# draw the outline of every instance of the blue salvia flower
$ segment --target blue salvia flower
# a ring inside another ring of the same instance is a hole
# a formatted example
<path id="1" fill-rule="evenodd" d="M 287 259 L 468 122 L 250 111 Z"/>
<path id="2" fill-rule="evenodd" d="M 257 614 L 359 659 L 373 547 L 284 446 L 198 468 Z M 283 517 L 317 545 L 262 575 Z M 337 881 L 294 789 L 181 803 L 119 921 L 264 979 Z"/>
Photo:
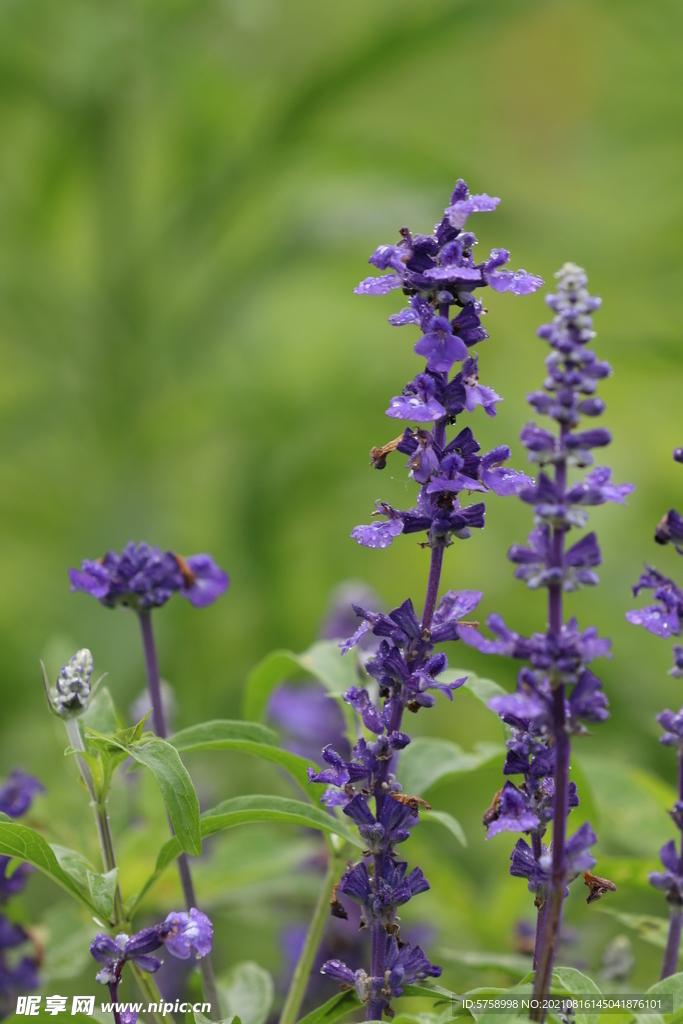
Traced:
<path id="1" fill-rule="evenodd" d="M 659 742 L 676 749 L 678 765 L 678 798 L 669 814 L 681 833 L 680 853 L 672 839 L 659 851 L 664 871 L 650 873 L 650 883 L 665 893 L 670 906 L 670 921 L 661 974 L 662 979 L 676 973 L 683 925 L 683 707 L 676 714 L 667 708 L 655 718 L 664 730 Z M 655 635 L 665 639 L 679 635 L 683 616 L 683 593 L 672 580 L 648 565 L 633 589 L 634 597 L 642 590 L 652 590 L 655 604 L 626 612 L 626 619 L 633 624 L 642 626 Z M 656 527 L 654 540 L 661 545 L 672 543 L 679 554 L 683 554 L 683 517 L 674 509 L 670 509 Z M 677 678 L 683 677 L 683 646 L 673 645 L 674 664 L 668 673 Z M 677 448 L 673 453 L 674 461 L 683 462 L 683 449 Z"/>
<path id="2" fill-rule="evenodd" d="M 195 907 L 188 912 L 171 912 L 161 924 L 146 928 L 131 936 L 121 933 L 114 937 L 101 933 L 95 936 L 90 945 L 91 956 L 102 966 L 95 979 L 101 984 L 108 985 L 112 1002 L 118 1002 L 118 990 L 125 964 L 130 961 L 141 970 L 150 973 L 155 973 L 161 966 L 162 961 L 153 954 L 164 945 L 173 956 L 183 959 L 193 957 L 200 959 L 209 953 L 212 945 L 213 927 L 209 918 Z M 121 1024 L 136 1024 L 137 1012 L 129 1011 L 125 1021 L 121 1016 Z"/>
<path id="3" fill-rule="evenodd" d="M 229 578 L 208 554 L 195 555 L 186 559 L 169 551 L 164 552 L 143 542 L 137 545 L 131 540 L 120 554 L 110 551 L 100 560 L 83 560 L 81 570 L 69 569 L 72 591 L 85 591 L 109 608 L 121 604 L 139 609 L 163 606 L 176 592 L 197 607 L 202 607 L 212 603 L 228 588 Z"/>
<path id="4" fill-rule="evenodd" d="M 555 313 L 554 320 L 536 332 L 551 345 L 544 388 L 526 396 L 534 411 L 555 421 L 555 430 L 529 422 L 519 436 L 540 472 L 536 482 L 519 490 L 520 499 L 534 507 L 535 525 L 526 546 L 514 545 L 507 555 L 518 567 L 514 574 L 531 588 L 548 589 L 548 630 L 525 638 L 512 631 L 497 614 L 487 620 L 495 639 L 490 640 L 474 628 L 459 628 L 461 640 L 482 652 L 518 658 L 531 663 L 519 672 L 516 693 L 491 699 L 489 705 L 511 729 L 504 773 L 522 779 L 516 786 L 508 780 L 483 818 L 489 837 L 503 830 L 529 834 L 531 845 L 520 838 L 511 855 L 511 874 L 526 878 L 539 910 L 534 958 L 536 995 L 548 993 L 563 903 L 568 883 L 581 872 L 590 888 L 588 903 L 613 888 L 612 883 L 589 873 L 596 861 L 589 848 L 598 840 L 587 822 L 569 838 L 565 837 L 568 812 L 579 803 L 576 788 L 568 779 L 571 735 L 584 734 L 586 723 L 599 723 L 609 716 L 601 682 L 588 667 L 595 658 L 609 655 L 610 641 L 599 637 L 593 627 L 581 631 L 575 618 L 564 623 L 562 594 L 600 582 L 594 570 L 602 560 L 596 536 L 590 532 L 571 547 L 564 546 L 570 529 L 586 527 L 588 507 L 610 501 L 623 504 L 633 485 L 611 483 L 611 469 L 597 466 L 576 482 L 568 481 L 568 469 L 593 466 L 592 450 L 609 445 L 612 436 L 605 428 L 578 429 L 583 417 L 600 417 L 606 405 L 594 395 L 598 382 L 612 372 L 586 345 L 594 336 L 591 317 L 602 301 L 588 294 L 585 271 L 570 262 L 559 271 L 557 292 L 545 300 Z M 553 822 L 553 850 L 546 850 L 543 840 L 549 822 Z"/>
<path id="5" fill-rule="evenodd" d="M 15 953 L 6 954 L 32 941 L 28 932 L 19 924 L 9 920 L 4 914 L 0 912 L 0 1019 L 8 1015 L 14 1010 L 17 995 L 39 988 L 41 982 L 38 972 L 38 956 L 29 954 L 17 958 Z M 46 792 L 39 780 L 16 768 L 0 787 L 0 812 L 12 818 L 19 818 L 28 812 L 35 796 Z M 8 878 L 7 873 L 12 857 L 0 855 L 0 906 L 4 906 L 11 897 L 22 892 L 33 869 L 28 863 L 21 863 Z"/>
<path id="6" fill-rule="evenodd" d="M 437 691 L 449 698 L 466 680 L 441 681 L 448 659 L 434 645 L 459 639 L 458 623 L 476 607 L 482 595 L 476 591 L 449 591 L 437 602 L 444 551 L 454 538 L 465 539 L 484 526 L 485 504 L 461 502 L 464 492 L 514 494 L 534 483 L 522 473 L 503 467 L 511 453 L 506 445 L 482 455 L 470 427 L 459 429 L 451 440 L 446 433 L 461 413 L 481 407 L 491 417 L 501 397 L 479 381 L 478 359 L 471 347 L 489 337 L 480 323 L 484 310 L 474 291 L 486 286 L 520 295 L 534 292 L 543 282 L 529 273 L 502 269 L 510 257 L 506 250 L 494 250 L 488 259 L 476 264 L 473 253 L 476 237 L 464 228 L 469 214 L 494 210 L 500 200 L 484 195 L 470 195 L 466 183 L 459 181 L 443 217 L 430 236 L 415 235 L 403 228 L 398 244 L 379 247 L 369 261 L 386 275 L 365 279 L 356 290 L 359 294 L 384 294 L 398 287 L 410 298 L 410 306 L 389 318 L 393 326 L 415 325 L 421 331 L 414 350 L 427 364 L 390 403 L 386 416 L 410 423 L 397 438 L 369 453 L 376 469 L 383 469 L 394 451 L 406 456 L 409 476 L 419 487 L 415 507 L 401 511 L 382 501 L 376 501 L 376 522 L 355 527 L 351 537 L 368 548 L 386 548 L 401 534 L 422 534 L 432 554 L 424 608 L 420 618 L 409 598 L 386 615 L 355 602 L 354 609 L 361 623 L 354 635 L 340 644 L 343 653 L 373 638 L 373 656 L 364 664 L 376 684 L 376 696 L 363 686 L 353 686 L 345 695 L 371 738 L 360 738 L 349 760 L 328 744 L 323 751 L 323 770 L 309 769 L 310 780 L 329 784 L 323 802 L 340 807 L 357 827 L 367 847 L 366 860 L 351 866 L 339 883 L 332 909 L 337 916 L 346 914 L 340 896 L 359 904 L 362 924 L 371 931 L 371 970 L 354 970 L 335 958 L 325 963 L 321 972 L 356 990 L 370 1020 L 379 1020 L 406 984 L 442 973 L 418 947 L 400 941 L 397 909 L 430 886 L 420 870 L 399 859 L 395 848 L 407 839 L 419 819 L 420 799 L 402 793 L 393 771 L 394 756 L 411 741 L 402 729 L 403 713 L 434 705 Z"/>

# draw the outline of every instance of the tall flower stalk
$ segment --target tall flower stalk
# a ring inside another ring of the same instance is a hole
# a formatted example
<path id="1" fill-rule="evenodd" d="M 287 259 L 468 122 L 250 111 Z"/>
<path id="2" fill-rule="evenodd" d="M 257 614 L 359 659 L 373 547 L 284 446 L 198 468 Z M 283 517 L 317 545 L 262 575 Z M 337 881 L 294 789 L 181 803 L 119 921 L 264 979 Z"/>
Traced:
<path id="1" fill-rule="evenodd" d="M 583 528 L 587 521 L 586 507 L 613 501 L 623 504 L 633 485 L 613 485 L 609 468 L 597 467 L 576 482 L 569 481 L 569 471 L 593 465 L 592 449 L 609 445 L 612 435 L 604 428 L 577 430 L 583 416 L 599 417 L 606 407 L 595 394 L 598 381 L 612 372 L 586 345 L 594 336 L 591 319 L 601 300 L 588 295 L 586 274 L 570 262 L 559 271 L 557 291 L 546 298 L 556 317 L 536 332 L 551 346 L 544 389 L 526 396 L 533 410 L 556 421 L 555 432 L 527 423 L 520 435 L 532 461 L 542 468 L 535 486 L 521 489 L 520 498 L 535 508 L 535 526 L 526 546 L 514 545 L 507 555 L 518 566 L 515 575 L 533 589 L 544 587 L 548 590 L 548 629 L 527 639 L 510 630 L 498 615 L 489 616 L 488 625 L 497 638 L 490 641 L 474 628 L 460 628 L 460 638 L 480 651 L 528 660 L 531 667 L 520 670 L 516 693 L 491 699 L 489 705 L 511 729 L 504 774 L 523 777 L 517 787 L 508 779 L 484 817 L 489 837 L 504 830 L 529 834 L 531 845 L 520 839 L 512 852 L 510 874 L 526 878 L 538 909 L 534 963 L 534 995 L 548 994 L 568 883 L 583 873 L 591 902 L 615 886 L 589 872 L 596 862 L 589 849 L 598 840 L 588 822 L 567 838 L 567 815 L 578 803 L 577 787 L 569 781 L 571 737 L 585 733 L 585 723 L 599 723 L 609 716 L 601 682 L 586 666 L 595 658 L 608 655 L 610 641 L 599 638 L 594 627 L 580 632 L 576 619 L 564 620 L 563 594 L 600 581 L 593 570 L 602 560 L 595 533 L 589 533 L 567 550 L 566 539 L 571 528 Z M 551 820 L 553 824 L 553 845 L 548 849 L 542 841 Z"/>
<path id="2" fill-rule="evenodd" d="M 106 607 L 113 608 L 119 605 L 136 611 L 139 621 L 146 674 L 155 731 L 160 738 L 166 738 L 167 731 L 161 692 L 161 682 L 152 622 L 152 609 L 163 605 L 177 592 L 195 607 L 203 607 L 212 603 L 228 588 L 229 578 L 208 555 L 202 554 L 185 558 L 170 551 L 164 552 L 143 542 L 138 545 L 131 541 L 120 554 L 110 551 L 102 559 L 82 561 L 81 570 L 69 569 L 72 591 L 84 591 L 97 599 Z M 205 995 L 211 1006 L 213 1015 L 219 1015 L 220 1005 L 211 958 L 208 954 L 202 958 L 200 967 Z M 197 902 L 189 862 L 183 851 L 177 858 L 180 877 L 187 910 L 195 909 Z"/>
<path id="3" fill-rule="evenodd" d="M 655 717 L 664 730 L 659 742 L 675 749 L 677 754 L 677 782 L 678 798 L 669 814 L 681 834 L 678 850 L 674 839 L 668 842 L 659 850 L 664 871 L 651 873 L 649 877 L 651 884 L 665 893 L 670 907 L 670 922 L 661 973 L 663 979 L 677 972 L 683 921 L 683 707 L 676 714 L 668 708 Z M 672 580 L 648 566 L 633 589 L 635 597 L 642 589 L 654 591 L 655 604 L 626 613 L 627 620 L 664 639 L 679 635 L 683 616 L 683 593 Z M 683 554 L 683 517 L 674 509 L 669 509 L 655 529 L 655 542 L 664 545 L 672 542 L 678 554 Z M 674 664 L 668 673 L 677 678 L 683 677 L 683 646 L 673 645 Z M 683 449 L 679 448 L 673 451 L 674 461 L 683 462 Z"/>
<path id="4" fill-rule="evenodd" d="M 494 250 L 486 260 L 476 264 L 473 253 L 476 237 L 464 228 L 469 214 L 494 210 L 500 200 L 484 195 L 470 195 L 465 182 L 459 181 L 443 217 L 431 235 L 414 235 L 404 227 L 398 244 L 379 247 L 369 262 L 388 274 L 363 280 L 355 292 L 377 295 L 399 288 L 410 297 L 410 306 L 389 319 L 393 326 L 416 324 L 422 333 L 414 349 L 427 365 L 389 404 L 388 417 L 412 423 L 395 439 L 370 451 L 375 468 L 382 469 L 395 450 L 408 457 L 409 476 L 420 487 L 415 508 L 399 510 L 382 501 L 376 501 L 376 523 L 355 527 L 351 536 L 367 548 L 386 548 L 401 534 L 421 534 L 431 555 L 423 611 L 419 619 L 409 598 L 387 615 L 354 606 L 362 624 L 351 638 L 339 644 L 344 654 L 370 631 L 381 641 L 365 667 L 375 685 L 351 688 L 344 696 L 362 720 L 362 733 L 348 761 L 328 745 L 322 755 L 327 766 L 321 771 L 309 769 L 310 780 L 329 784 L 322 802 L 339 809 L 356 824 L 367 848 L 360 862 L 349 866 L 333 892 L 332 914 L 346 916 L 340 896 L 356 902 L 361 907 L 361 926 L 371 930 L 370 969 L 353 971 L 338 960 L 326 961 L 321 972 L 356 990 L 370 1021 L 391 1013 L 391 999 L 401 995 L 405 984 L 441 974 L 421 949 L 401 940 L 398 908 L 430 887 L 421 870 L 398 859 L 396 848 L 418 822 L 422 799 L 403 793 L 394 773 L 395 755 L 411 742 L 403 727 L 404 710 L 415 712 L 435 704 L 434 690 L 450 698 L 466 679 L 449 682 L 438 679 L 447 667 L 446 655 L 434 652 L 437 644 L 458 638 L 458 621 L 474 609 L 482 596 L 477 591 L 449 591 L 438 600 L 445 548 L 484 526 L 484 503 L 460 504 L 463 492 L 515 493 L 532 482 L 522 474 L 503 467 L 511 451 L 504 445 L 482 456 L 469 426 L 448 439 L 448 429 L 462 413 L 480 406 L 492 417 L 501 398 L 490 388 L 479 384 L 477 358 L 470 348 L 488 336 L 480 321 L 484 310 L 474 291 L 485 286 L 515 294 L 530 294 L 543 284 L 534 275 L 502 269 L 510 257 L 506 250 Z"/>

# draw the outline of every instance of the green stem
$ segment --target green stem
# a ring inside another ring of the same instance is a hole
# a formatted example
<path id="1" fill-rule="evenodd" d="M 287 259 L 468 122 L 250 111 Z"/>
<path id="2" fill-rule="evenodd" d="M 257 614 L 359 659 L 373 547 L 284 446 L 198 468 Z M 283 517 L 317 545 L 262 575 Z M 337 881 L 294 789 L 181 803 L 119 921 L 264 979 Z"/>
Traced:
<path id="1" fill-rule="evenodd" d="M 103 864 L 106 873 L 113 870 L 116 866 L 113 841 L 105 802 L 98 793 L 89 767 L 84 758 L 76 755 L 77 763 L 86 788 L 90 796 L 98 835 Z M 72 747 L 76 750 L 86 751 L 76 717 L 65 719 L 66 730 Z M 123 906 L 123 902 L 119 885 L 117 881 L 114 904 L 114 923 L 117 927 L 128 924 Z"/>
<path id="2" fill-rule="evenodd" d="M 106 808 L 106 800 L 102 800 L 98 793 L 89 767 L 85 759 L 76 755 L 76 759 L 85 785 L 91 798 L 91 805 L 94 812 L 103 863 L 105 871 L 112 871 L 116 866 L 113 840 Z M 151 976 L 140 970 L 132 961 L 130 966 L 143 996 L 147 997 L 148 1003 L 161 1004 L 163 1000 Z M 74 749 L 84 751 L 85 748 L 76 717 L 64 720 L 71 745 Z M 130 926 L 126 917 L 118 880 L 114 904 L 114 925 L 117 929 Z M 166 1017 L 160 1013 L 152 1013 L 157 1024 L 173 1024 L 174 1017 L 170 1016 Z"/>
<path id="3" fill-rule="evenodd" d="M 321 942 L 326 921 L 329 914 L 330 900 L 333 886 L 339 879 L 339 875 L 344 863 L 343 850 L 335 853 L 330 852 L 327 871 L 319 893 L 318 898 L 301 953 L 294 972 L 278 1024 L 295 1024 L 304 998 L 312 967 Z"/>
<path id="4" fill-rule="evenodd" d="M 130 966 L 142 993 L 147 999 L 148 1005 L 152 1003 L 163 1006 L 164 1001 L 152 977 L 141 970 L 131 961 Z M 157 1024 L 168 1024 L 169 1021 L 173 1023 L 173 1017 L 163 1015 L 161 1011 L 157 1012 L 152 1011 L 152 1015 Z"/>

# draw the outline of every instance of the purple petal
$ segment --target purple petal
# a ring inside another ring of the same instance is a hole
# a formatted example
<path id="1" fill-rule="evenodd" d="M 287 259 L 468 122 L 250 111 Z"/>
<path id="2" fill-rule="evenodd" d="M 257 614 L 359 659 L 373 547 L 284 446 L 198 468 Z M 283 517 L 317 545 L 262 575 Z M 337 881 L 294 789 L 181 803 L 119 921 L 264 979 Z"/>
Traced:
<path id="1" fill-rule="evenodd" d="M 446 209 L 446 214 L 452 227 L 460 229 L 464 226 L 467 219 L 472 213 L 479 212 L 491 212 L 495 210 L 500 201 L 498 197 L 491 197 L 486 194 L 480 194 L 478 195 L 470 195 L 468 198 L 456 201 L 451 206 Z"/>
<path id="2" fill-rule="evenodd" d="M 534 481 L 522 472 L 506 467 L 497 467 L 482 470 L 482 482 L 491 490 L 499 496 L 509 496 L 519 494 L 523 489 L 533 486 Z"/>
<path id="3" fill-rule="evenodd" d="M 355 294 L 383 295 L 388 293 L 393 290 L 402 286 L 402 278 L 395 274 L 389 274 L 379 277 L 369 277 L 360 282 L 354 290 Z"/>
<path id="4" fill-rule="evenodd" d="M 360 525 L 351 530 L 351 537 L 364 546 L 377 549 L 389 547 L 396 536 L 400 535 L 403 531 L 403 522 L 399 519 L 391 519 L 384 522 L 378 522 L 367 525 Z"/>
<path id="5" fill-rule="evenodd" d="M 391 399 L 390 406 L 386 412 L 387 416 L 401 420 L 409 420 L 415 422 L 433 422 L 446 416 L 446 410 L 437 400 L 432 398 L 425 402 L 417 395 L 406 396 L 402 395 Z"/>
<path id="6" fill-rule="evenodd" d="M 640 609 L 628 611 L 625 616 L 631 624 L 640 625 L 653 634 L 667 639 L 679 631 L 679 620 L 675 610 L 667 611 L 662 605 L 654 605 Z"/>
<path id="7" fill-rule="evenodd" d="M 540 277 L 530 274 L 523 270 L 513 272 L 503 270 L 488 274 L 488 283 L 496 292 L 504 292 L 508 291 L 516 295 L 527 295 L 536 291 L 545 283 Z"/>
<path id="8" fill-rule="evenodd" d="M 388 318 L 388 322 L 393 326 L 401 326 L 413 323 L 419 323 L 420 319 L 416 311 L 411 308 L 405 308 L 398 313 L 392 315 Z"/>
<path id="9" fill-rule="evenodd" d="M 195 607 L 204 607 L 211 604 L 226 591 L 229 585 L 229 577 L 213 560 L 208 554 L 198 554 L 185 560 L 179 559 L 182 573 L 184 565 L 191 571 L 189 576 L 183 575 L 186 584 L 180 591 L 180 595 L 188 600 Z"/>

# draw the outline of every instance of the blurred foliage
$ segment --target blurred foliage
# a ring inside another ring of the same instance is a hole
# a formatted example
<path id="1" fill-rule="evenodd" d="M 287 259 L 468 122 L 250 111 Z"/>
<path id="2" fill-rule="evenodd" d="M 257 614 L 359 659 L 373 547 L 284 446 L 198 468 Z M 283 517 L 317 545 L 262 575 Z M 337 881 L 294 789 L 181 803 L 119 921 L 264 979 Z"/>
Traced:
<path id="1" fill-rule="evenodd" d="M 664 902 L 643 883 L 661 841 L 673 834 L 664 810 L 674 772 L 672 755 L 658 746 L 654 713 L 679 701 L 679 683 L 667 676 L 670 647 L 623 621 L 644 558 L 675 571 L 676 552 L 652 549 L 653 525 L 682 492 L 670 449 L 680 444 L 682 233 L 683 95 L 680 50 L 683 10 L 675 0 L 446 0 L 315 3 L 310 0 L 61 0 L 6 0 L 0 9 L 0 502 L 2 768 L 21 763 L 50 787 L 32 815 L 51 837 L 96 858 L 84 792 L 79 792 L 60 726 L 47 715 L 38 668 L 41 655 L 52 673 L 73 650 L 88 644 L 123 714 L 144 684 L 134 617 L 69 593 L 66 568 L 134 538 L 189 554 L 207 549 L 233 576 L 229 595 L 201 613 L 176 600 L 156 615 L 162 673 L 176 686 L 180 727 L 212 717 L 238 717 L 247 671 L 275 646 L 300 651 L 313 641 L 329 591 L 343 577 L 365 578 L 391 605 L 424 593 L 427 555 L 402 537 L 389 552 L 367 551 L 347 538 L 354 524 L 366 521 L 376 496 L 405 501 L 405 474 L 397 461 L 380 477 L 367 468 L 367 450 L 394 435 L 382 412 L 416 368 L 410 327 L 396 333 L 385 321 L 401 298 L 362 299 L 351 292 L 376 244 L 395 240 L 401 224 L 427 231 L 439 216 L 457 176 L 503 200 L 496 214 L 475 219 L 481 246 L 506 245 L 514 263 L 547 279 L 568 258 L 587 267 L 592 291 L 603 296 L 596 349 L 616 370 L 602 389 L 615 442 L 607 454 L 618 478 L 638 484 L 627 508 L 601 507 L 591 517 L 605 553 L 601 588 L 568 597 L 568 610 L 614 639 L 614 660 L 601 666 L 614 717 L 580 744 L 575 767 L 585 803 L 599 815 L 600 854 L 621 880 L 610 906 L 618 912 L 665 916 Z M 516 922 L 533 917 L 525 885 L 507 876 L 508 836 L 485 844 L 479 818 L 502 782 L 498 763 L 434 785 L 429 800 L 462 822 L 469 846 L 430 824 L 405 847 L 433 884 L 409 915 L 432 923 L 432 947 L 512 954 Z M 279 928 L 294 916 L 304 921 L 312 900 L 309 841 L 292 826 L 236 829 L 214 842 L 198 874 L 201 892 L 215 915 L 219 969 L 250 959 L 279 974 Z M 523 458 L 517 435 L 528 414 L 523 395 L 542 382 L 545 347 L 533 333 L 546 316 L 542 294 L 526 299 L 487 294 L 489 340 L 479 348 L 482 380 L 506 396 L 497 418 L 472 420 L 481 444 L 511 443 L 518 466 Z M 491 496 L 486 530 L 448 552 L 443 585 L 484 589 L 482 615 L 498 610 L 521 632 L 544 627 L 543 596 L 522 592 L 504 553 L 531 528 L 527 507 Z M 186 757 L 204 807 L 243 792 L 291 793 L 276 769 L 228 751 Z M 140 807 L 164 830 L 164 808 L 143 774 L 118 783 L 111 806 L 131 869 L 154 859 Z M 475 741 L 501 743 L 500 726 L 470 692 L 415 720 L 416 731 L 472 747 Z M 603 950 L 624 926 L 585 902 L 576 885 L 566 911 L 577 944 L 565 947 L 564 959 L 597 972 Z M 61 895 L 37 876 L 22 901 L 27 915 L 61 921 Z M 482 970 L 450 960 L 443 978 L 456 986 L 513 979 L 501 967 Z M 516 666 L 454 650 L 450 659 L 510 687 Z M 636 988 L 655 980 L 659 951 L 633 933 Z M 156 892 L 157 912 L 180 898 L 171 871 Z"/>

